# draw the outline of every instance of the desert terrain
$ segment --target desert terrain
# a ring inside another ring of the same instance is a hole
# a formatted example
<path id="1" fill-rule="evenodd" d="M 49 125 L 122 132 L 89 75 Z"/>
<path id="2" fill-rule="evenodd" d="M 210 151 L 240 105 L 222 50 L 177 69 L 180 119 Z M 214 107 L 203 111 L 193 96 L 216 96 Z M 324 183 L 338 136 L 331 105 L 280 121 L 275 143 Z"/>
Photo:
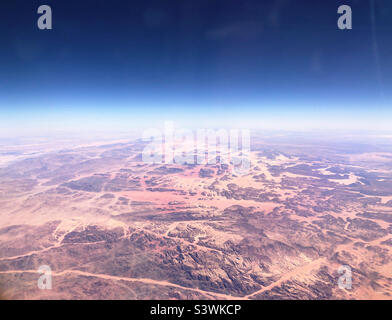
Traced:
<path id="1" fill-rule="evenodd" d="M 81 143 L 76 140 L 56 149 L 47 145 L 4 142 L 0 144 L 0 295 L 6 299 L 392 299 L 392 142 L 376 140 L 361 142 L 332 139 L 253 134 L 250 153 L 251 167 L 247 175 L 235 175 L 230 164 L 185 165 L 143 163 L 141 155 L 146 143 L 138 139 Z M 37 287 L 38 268 L 43 265 L 50 266 L 53 278 L 51 290 L 42 290 Z M 352 269 L 352 289 L 342 289 L 338 287 L 339 269 L 344 264 Z"/>

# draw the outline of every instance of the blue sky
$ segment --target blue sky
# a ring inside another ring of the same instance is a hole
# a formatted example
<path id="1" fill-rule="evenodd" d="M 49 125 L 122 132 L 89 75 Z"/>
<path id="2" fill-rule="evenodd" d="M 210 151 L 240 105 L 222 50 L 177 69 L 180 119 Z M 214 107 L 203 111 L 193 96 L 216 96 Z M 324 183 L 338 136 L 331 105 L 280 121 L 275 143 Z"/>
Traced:
<path id="1" fill-rule="evenodd" d="M 10 134 L 62 130 L 76 131 L 125 129 L 129 127 L 145 127 L 158 125 L 165 120 L 173 120 L 185 126 L 236 126 L 266 129 L 390 129 L 392 98 L 392 2 L 385 0 L 373 0 L 344 1 L 353 9 L 353 30 L 343 31 L 337 29 L 337 9 L 341 1 L 318 1 L 292 0 L 260 1 L 172 0 L 148 1 L 68 0 L 46 1 L 53 9 L 53 30 L 43 31 L 36 28 L 37 8 L 43 1 L 5 0 L 0 17 L 0 83 L 1 135 Z"/>

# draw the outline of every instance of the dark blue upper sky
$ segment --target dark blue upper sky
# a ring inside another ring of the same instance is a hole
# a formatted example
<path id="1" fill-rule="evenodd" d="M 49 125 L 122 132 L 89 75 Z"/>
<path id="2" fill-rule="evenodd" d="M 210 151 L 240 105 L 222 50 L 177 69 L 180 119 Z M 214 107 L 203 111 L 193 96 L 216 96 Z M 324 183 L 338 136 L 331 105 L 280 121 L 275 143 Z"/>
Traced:
<path id="1" fill-rule="evenodd" d="M 0 104 L 3 127 L 10 123 L 14 127 L 28 122 L 53 121 L 59 126 L 61 121 L 82 119 L 81 126 L 87 118 L 105 121 L 129 118 L 141 120 L 172 118 L 179 117 L 215 121 L 232 117 L 254 125 L 259 121 L 287 118 L 283 126 L 298 118 L 311 125 L 321 119 L 343 124 L 351 118 L 357 129 L 368 120 L 381 122 L 391 115 L 392 93 L 392 1 L 388 0 L 274 0 L 267 1 L 215 0 L 161 0 L 157 1 L 95 0 L 2 0 L 0 12 Z M 342 4 L 351 5 L 353 12 L 353 30 L 342 31 L 337 28 L 337 7 Z M 43 4 L 51 5 L 53 12 L 53 30 L 42 31 L 37 28 L 37 8 Z"/>

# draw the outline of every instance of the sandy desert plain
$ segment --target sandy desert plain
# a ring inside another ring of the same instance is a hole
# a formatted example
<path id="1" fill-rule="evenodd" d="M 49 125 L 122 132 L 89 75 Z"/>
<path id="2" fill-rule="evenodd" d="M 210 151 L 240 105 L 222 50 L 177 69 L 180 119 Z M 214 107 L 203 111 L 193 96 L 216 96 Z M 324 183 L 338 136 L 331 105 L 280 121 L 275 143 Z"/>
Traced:
<path id="1" fill-rule="evenodd" d="M 139 140 L 82 144 L 76 140 L 62 148 L 53 148 L 45 144 L 16 144 L 11 141 L 0 141 L 0 295 L 6 299 L 392 299 L 392 145 L 390 138 L 375 138 L 362 140 L 270 134 L 253 134 L 251 144 L 251 169 L 247 175 L 237 176 L 227 164 L 189 165 L 146 164 L 140 159 L 145 143 Z M 42 290 L 37 287 L 38 267 L 48 264 L 52 271 L 52 290 Z M 342 289 L 338 287 L 339 268 L 346 264 L 352 269 L 352 289 Z"/>

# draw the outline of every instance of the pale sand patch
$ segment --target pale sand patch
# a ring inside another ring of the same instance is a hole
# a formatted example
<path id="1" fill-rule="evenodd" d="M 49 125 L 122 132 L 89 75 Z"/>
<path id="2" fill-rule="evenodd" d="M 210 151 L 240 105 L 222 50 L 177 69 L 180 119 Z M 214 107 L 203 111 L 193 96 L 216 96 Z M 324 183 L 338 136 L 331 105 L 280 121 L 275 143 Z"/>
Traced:
<path id="1" fill-rule="evenodd" d="M 317 169 L 317 171 L 318 171 L 322 174 L 327 176 L 330 175 L 334 175 L 336 174 L 328 170 L 332 167 L 330 166 L 326 168 Z"/>
<path id="2" fill-rule="evenodd" d="M 389 203 L 387 202 L 392 201 L 392 196 L 377 196 L 377 197 L 381 198 L 381 203 L 384 204 Z"/>
<path id="3" fill-rule="evenodd" d="M 330 179 L 328 180 L 339 184 L 345 185 L 348 185 L 359 182 L 359 177 L 354 174 L 350 173 L 349 178 L 345 179 Z"/>

